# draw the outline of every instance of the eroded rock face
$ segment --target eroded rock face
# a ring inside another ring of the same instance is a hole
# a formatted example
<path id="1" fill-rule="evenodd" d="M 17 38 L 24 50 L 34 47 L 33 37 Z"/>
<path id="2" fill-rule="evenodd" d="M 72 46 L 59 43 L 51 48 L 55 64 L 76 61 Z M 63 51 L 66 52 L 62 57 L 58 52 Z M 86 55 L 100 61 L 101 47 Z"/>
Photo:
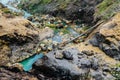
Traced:
<path id="1" fill-rule="evenodd" d="M 90 41 L 90 42 L 93 46 L 97 46 L 98 47 L 102 50 L 108 55 L 111 57 L 116 58 L 114 59 L 120 60 L 120 26 L 119 21 L 120 23 L 119 16 L 120 18 L 120 13 L 118 13 L 112 20 L 108 22 L 103 25 L 102 26 L 100 29 L 94 36 Z"/>
<path id="2" fill-rule="evenodd" d="M 0 12 L 0 17 L 1 15 L 0 20 L 0 52 L 1 50 L 0 55 L 0 66 L 3 65 L 8 65 L 8 63 L 13 64 L 20 61 L 33 55 L 34 53 L 35 55 L 34 49 L 35 51 L 36 44 L 37 44 L 42 40 L 49 37 L 53 36 L 53 30 L 49 29 L 51 28 L 46 28 L 41 30 L 37 28 L 29 21 L 21 17 L 15 17 L 15 16 L 11 18 L 6 17 L 6 15 L 10 15 L 6 13 L 5 13 L 1 11 Z"/>
<path id="3" fill-rule="evenodd" d="M 3 68 L 0 68 L 0 79 L 3 80 L 17 80 L 15 79 L 20 80 L 38 80 L 35 76 L 28 73 L 22 72 L 20 72 L 16 70 L 17 71 L 13 70 L 7 70 Z"/>
<path id="4" fill-rule="evenodd" d="M 112 69 L 111 68 L 107 63 L 102 61 L 102 60 L 99 55 L 98 57 L 96 54 L 99 54 L 97 53 L 91 52 L 95 54 L 93 55 L 89 55 L 89 56 L 84 53 L 86 51 L 80 52 L 78 49 L 74 48 L 68 48 L 70 49 L 66 49 L 62 51 L 59 52 L 63 52 L 65 55 L 65 52 L 69 52 L 70 56 L 73 55 L 73 59 L 69 59 L 64 57 L 62 58 L 56 58 L 55 54 L 56 52 L 52 51 L 54 52 L 50 52 L 43 58 L 45 59 L 39 59 L 34 65 L 33 69 L 33 73 L 36 73 L 36 76 L 37 74 L 39 79 L 39 74 L 43 74 L 44 76 L 55 78 L 55 80 L 59 79 L 62 80 L 86 80 L 91 78 L 92 79 L 99 80 L 103 79 L 102 80 L 110 79 L 110 78 L 114 80 L 114 77 L 108 72 Z M 42 78 L 45 79 L 44 77 Z M 89 53 L 91 53 L 90 51 Z M 92 77 L 89 77 L 90 76 Z"/>
<path id="5" fill-rule="evenodd" d="M 21 4 L 20 4 L 22 8 L 32 13 L 48 13 L 54 16 L 61 16 L 65 18 L 74 20 L 76 19 L 80 19 L 84 21 L 85 22 L 91 22 L 93 19 L 94 9 L 96 5 L 102 1 L 103 0 L 96 0 L 98 1 L 94 0 L 57 0 L 59 1 L 54 0 L 50 1 L 52 0 L 43 1 L 45 0 L 38 1 L 40 0 L 34 0 L 28 1 L 30 0 L 24 1 L 25 0 L 21 1 Z"/>

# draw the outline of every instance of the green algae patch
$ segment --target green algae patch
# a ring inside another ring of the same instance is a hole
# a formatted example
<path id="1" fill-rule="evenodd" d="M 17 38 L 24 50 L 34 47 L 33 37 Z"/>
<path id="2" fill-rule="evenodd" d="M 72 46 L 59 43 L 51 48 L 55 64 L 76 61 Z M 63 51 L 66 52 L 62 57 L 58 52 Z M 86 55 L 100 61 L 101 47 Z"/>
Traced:
<path id="1" fill-rule="evenodd" d="M 100 19 L 107 20 L 113 16 L 116 15 L 114 14 L 120 11 L 117 9 L 119 7 L 120 1 L 120 0 L 104 0 L 103 2 L 99 4 L 96 8 L 95 16 L 98 16 L 102 18 Z"/>
<path id="2" fill-rule="evenodd" d="M 115 80 L 120 80 L 120 63 L 118 64 L 117 64 L 114 66 L 112 67 L 114 67 L 111 72 L 111 73 L 115 78 Z"/>

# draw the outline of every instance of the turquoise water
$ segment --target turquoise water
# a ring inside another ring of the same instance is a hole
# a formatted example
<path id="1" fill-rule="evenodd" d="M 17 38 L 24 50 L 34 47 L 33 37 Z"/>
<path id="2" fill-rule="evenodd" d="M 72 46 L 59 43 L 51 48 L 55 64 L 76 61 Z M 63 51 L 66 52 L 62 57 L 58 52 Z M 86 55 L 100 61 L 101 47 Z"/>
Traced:
<path id="1" fill-rule="evenodd" d="M 22 0 L 0 0 L 1 3 L 9 8 L 11 11 L 16 12 L 22 12 L 24 14 L 24 18 L 26 18 L 33 15 L 31 15 L 31 14 L 23 10 L 18 9 L 17 6 L 20 2 Z M 16 4 L 11 4 L 14 3 Z"/>
<path id="2" fill-rule="evenodd" d="M 24 71 L 30 71 L 32 69 L 32 65 L 39 59 L 43 57 L 45 55 L 42 53 L 35 55 L 26 59 L 19 63 L 22 64 Z"/>

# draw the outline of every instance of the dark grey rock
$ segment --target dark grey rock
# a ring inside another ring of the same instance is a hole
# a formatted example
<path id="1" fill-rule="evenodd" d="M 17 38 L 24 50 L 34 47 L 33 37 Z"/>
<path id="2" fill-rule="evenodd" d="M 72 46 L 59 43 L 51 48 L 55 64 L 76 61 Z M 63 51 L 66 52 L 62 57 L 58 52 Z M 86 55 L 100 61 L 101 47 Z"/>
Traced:
<path id="1" fill-rule="evenodd" d="M 37 61 L 34 65 L 34 69 L 37 71 L 43 72 L 43 74 L 48 75 L 49 73 L 50 76 L 59 77 L 62 79 L 64 78 L 66 80 L 79 80 L 81 75 L 82 74 L 85 74 L 83 73 L 82 72 L 81 69 L 80 70 L 76 64 L 78 60 L 76 60 L 77 58 L 77 56 L 74 56 L 77 55 L 78 51 L 79 50 L 75 49 L 71 48 L 72 49 L 68 49 L 64 51 L 71 51 L 71 55 L 72 54 L 74 53 L 75 55 L 71 56 L 74 58 L 72 59 L 74 60 L 70 61 L 66 59 L 62 59 L 60 60 L 55 58 L 54 53 L 56 52 L 51 52 L 47 54 L 46 53 L 46 57 L 44 61 L 43 59 L 43 64 L 39 64 L 40 60 Z"/>
<path id="2" fill-rule="evenodd" d="M 90 68 L 91 67 L 91 63 L 90 59 L 86 58 L 81 58 L 83 59 L 80 59 L 81 68 Z"/>
<path id="3" fill-rule="evenodd" d="M 63 55 L 65 59 L 72 60 L 73 60 L 73 54 L 69 51 L 63 51 Z"/>
<path id="4" fill-rule="evenodd" d="M 104 80 L 104 77 L 101 71 L 91 71 L 91 76 L 96 80 Z"/>
<path id="5" fill-rule="evenodd" d="M 91 62 L 92 64 L 92 69 L 97 70 L 99 67 L 99 60 L 96 58 L 92 58 Z"/>
<path id="6" fill-rule="evenodd" d="M 110 72 L 111 70 L 111 68 L 110 67 L 106 65 L 107 66 L 103 66 L 102 69 L 104 72 Z"/>
<path id="7" fill-rule="evenodd" d="M 91 40 L 88 41 L 94 46 L 98 47 L 103 51 L 109 56 L 117 60 L 120 60 L 120 48 L 119 50 L 120 46 L 119 48 L 120 45 L 118 40 L 115 41 L 119 43 L 116 45 L 111 41 L 110 41 L 105 38 L 108 38 L 104 36 L 98 32 L 97 32 Z"/>

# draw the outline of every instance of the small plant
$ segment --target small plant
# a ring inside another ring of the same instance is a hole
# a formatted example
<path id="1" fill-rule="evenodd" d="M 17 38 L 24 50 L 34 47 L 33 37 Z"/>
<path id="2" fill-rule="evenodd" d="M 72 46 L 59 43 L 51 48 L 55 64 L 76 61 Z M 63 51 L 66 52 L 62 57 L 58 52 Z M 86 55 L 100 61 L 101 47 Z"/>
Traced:
<path id="1" fill-rule="evenodd" d="M 118 64 L 114 66 L 116 68 L 113 68 L 112 72 L 111 70 L 111 74 L 115 77 L 115 80 L 120 80 L 120 69 L 119 71 L 120 67 L 120 64 Z"/>
<path id="2" fill-rule="evenodd" d="M 8 8 L 4 8 L 1 10 L 5 13 L 11 13 L 11 12 Z"/>
<path id="3" fill-rule="evenodd" d="M 69 34 L 70 33 L 67 29 L 63 29 L 60 31 L 64 33 L 62 34 Z"/>

